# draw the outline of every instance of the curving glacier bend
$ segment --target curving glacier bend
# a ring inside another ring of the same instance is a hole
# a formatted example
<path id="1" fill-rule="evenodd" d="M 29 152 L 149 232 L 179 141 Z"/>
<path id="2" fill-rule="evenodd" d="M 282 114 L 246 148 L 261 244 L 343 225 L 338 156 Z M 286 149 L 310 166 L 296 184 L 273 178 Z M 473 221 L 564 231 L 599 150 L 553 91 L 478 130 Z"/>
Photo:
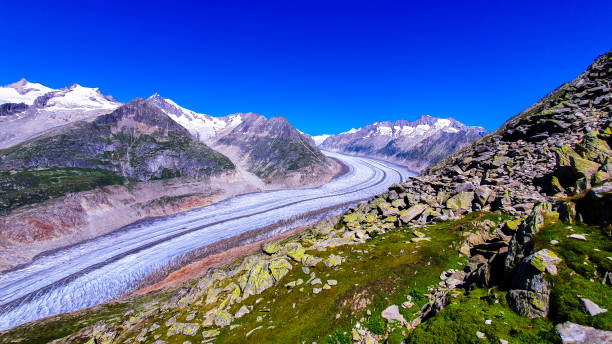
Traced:
<path id="1" fill-rule="evenodd" d="M 343 205 L 342 210 L 352 204 L 385 192 L 390 185 L 404 181 L 413 174 L 406 168 L 377 160 L 328 152 L 324 153 L 343 162 L 349 168 L 347 173 L 322 186 L 309 189 L 296 189 L 246 194 L 205 207 L 175 215 L 132 224 L 114 232 L 85 242 L 38 256 L 31 263 L 0 275 L 0 331 L 31 321 L 57 314 L 89 307 L 115 299 L 136 286 L 141 279 L 178 258 L 194 250 L 237 235 L 322 209 Z M 306 223 L 315 219 L 304 218 L 299 221 Z"/>

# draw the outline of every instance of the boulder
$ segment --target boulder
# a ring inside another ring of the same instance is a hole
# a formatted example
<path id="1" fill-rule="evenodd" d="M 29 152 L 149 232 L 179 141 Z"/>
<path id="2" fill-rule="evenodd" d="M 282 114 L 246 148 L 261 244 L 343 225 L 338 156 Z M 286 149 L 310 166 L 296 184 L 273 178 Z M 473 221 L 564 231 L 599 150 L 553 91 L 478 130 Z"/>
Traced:
<path id="1" fill-rule="evenodd" d="M 401 222 L 405 224 L 409 223 L 411 220 L 415 218 L 422 213 L 427 209 L 427 206 L 422 204 L 417 204 L 405 210 L 400 211 L 400 214 L 399 214 Z"/>
<path id="2" fill-rule="evenodd" d="M 544 317 L 548 314 L 549 304 L 549 295 L 526 290 L 510 290 L 508 294 L 508 302 L 512 309 L 521 316 L 525 316 L 531 318 Z"/>
<path id="3" fill-rule="evenodd" d="M 263 245 L 262 250 L 265 253 L 269 255 L 272 255 L 276 253 L 282 249 L 282 245 L 280 243 L 276 242 L 271 242 Z"/>
<path id="4" fill-rule="evenodd" d="M 551 205 L 547 203 L 540 203 L 534 207 L 534 208 L 529 216 L 521 222 L 516 232 L 510 241 L 508 248 L 508 252 L 504 264 L 504 273 L 505 279 L 508 283 L 512 279 L 512 275 L 515 269 L 522 259 L 532 253 L 533 247 L 533 237 L 537 234 L 544 223 L 544 216 L 546 213 L 551 211 Z"/>
<path id="5" fill-rule="evenodd" d="M 234 317 L 237 319 L 242 317 L 247 314 L 251 312 L 249 310 L 244 304 L 236 313 Z"/>
<path id="6" fill-rule="evenodd" d="M 453 210 L 471 210 L 472 206 L 472 203 L 474 199 L 474 192 L 460 192 L 447 200 L 446 205 L 449 208 Z"/>
<path id="7" fill-rule="evenodd" d="M 481 186 L 476 189 L 474 193 L 475 196 L 475 200 L 479 205 L 484 206 L 491 203 L 495 200 L 495 192 L 489 188 L 485 186 Z"/>
<path id="8" fill-rule="evenodd" d="M 275 280 L 271 273 L 269 272 L 268 267 L 268 261 L 260 260 L 247 272 L 242 275 L 239 279 L 239 284 L 244 296 L 253 295 L 259 294 L 268 288 L 274 285 Z"/>
<path id="9" fill-rule="evenodd" d="M 557 270 L 556 264 L 561 260 L 554 252 L 544 249 L 533 254 L 526 259 L 531 265 L 541 272 L 545 271 L 556 276 Z"/>
<path id="10" fill-rule="evenodd" d="M 603 313 L 607 312 L 607 309 L 603 309 L 598 306 L 597 304 L 590 300 L 585 298 L 580 298 L 580 308 L 582 312 L 588 315 L 593 316 Z"/>
<path id="11" fill-rule="evenodd" d="M 228 312 L 225 310 L 217 310 L 214 314 L 214 323 L 216 326 L 223 327 L 230 325 L 233 320 L 233 316 Z"/>
<path id="12" fill-rule="evenodd" d="M 383 318 L 391 322 L 392 321 L 397 321 L 403 324 L 407 322 L 406 321 L 404 317 L 399 312 L 399 307 L 396 305 L 391 305 L 384 310 L 381 315 L 382 317 Z"/>
<path id="13" fill-rule="evenodd" d="M 579 344 L 584 343 L 584 344 L 591 343 L 612 343 L 612 331 L 607 331 L 599 330 L 594 328 L 573 323 L 569 321 L 556 326 L 556 330 L 560 337 L 561 337 L 562 343 L 575 343 Z"/>
<path id="14" fill-rule="evenodd" d="M 323 263 L 328 267 L 334 267 L 342 264 L 343 260 L 344 260 L 343 257 L 337 255 L 331 254 Z"/>
<path id="15" fill-rule="evenodd" d="M 380 214 L 386 217 L 391 216 L 399 216 L 400 212 L 398 208 L 393 207 L 390 203 L 385 202 L 383 203 L 378 204 L 378 210 Z"/>
<path id="16" fill-rule="evenodd" d="M 289 272 L 292 268 L 291 264 L 285 259 L 277 259 L 269 262 L 268 267 L 273 277 L 277 282 Z"/>

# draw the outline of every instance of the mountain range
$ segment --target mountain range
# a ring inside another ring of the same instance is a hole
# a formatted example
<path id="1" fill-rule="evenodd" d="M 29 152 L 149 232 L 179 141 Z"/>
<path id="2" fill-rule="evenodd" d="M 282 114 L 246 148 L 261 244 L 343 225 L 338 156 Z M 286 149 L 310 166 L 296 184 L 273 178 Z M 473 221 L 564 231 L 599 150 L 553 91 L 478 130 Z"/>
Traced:
<path id="1" fill-rule="evenodd" d="M 314 137 L 318 147 L 331 151 L 354 155 L 360 155 L 382 159 L 404 165 L 415 171 L 421 171 L 429 167 L 463 147 L 486 135 L 486 130 L 481 127 L 467 126 L 451 118 L 444 119 L 425 115 L 414 121 L 403 120 L 376 122 L 358 129 L 353 129 L 337 135 L 323 135 Z"/>
<path id="2" fill-rule="evenodd" d="M 180 343 L 198 341 L 221 343 L 265 342 L 274 343 L 564 343 L 612 343 L 612 236 L 612 51 L 598 57 L 586 71 L 506 122 L 499 129 L 453 153 L 419 175 L 392 186 L 383 193 L 335 217 L 320 222 L 290 236 L 262 242 L 242 251 L 209 257 L 178 270 L 153 292 L 131 295 L 120 300 L 75 312 L 46 318 L 0 333 L 0 340 L 8 342 L 33 342 L 42 336 L 57 343 Z M 436 127 L 444 133 L 455 134 L 456 123 L 427 117 L 418 124 L 382 124 L 382 135 L 401 138 L 403 132 L 415 133 L 415 137 Z M 364 131 L 381 135 L 376 125 L 340 136 Z"/>

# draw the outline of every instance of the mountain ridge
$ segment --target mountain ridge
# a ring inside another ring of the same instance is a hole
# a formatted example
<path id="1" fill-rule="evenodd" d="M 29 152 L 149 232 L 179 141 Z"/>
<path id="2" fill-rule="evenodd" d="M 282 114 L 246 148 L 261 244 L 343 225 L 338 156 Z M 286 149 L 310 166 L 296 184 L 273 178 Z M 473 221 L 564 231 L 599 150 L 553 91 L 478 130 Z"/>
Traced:
<path id="1" fill-rule="evenodd" d="M 441 118 L 424 115 L 413 121 L 404 120 L 390 121 L 378 121 L 358 129 L 354 128 L 341 134 L 328 136 L 318 145 L 325 149 L 350 154 L 374 157 L 405 165 L 416 171 L 421 171 L 431 166 L 443 158 L 486 134 L 486 130 L 481 127 L 473 127 L 467 126 L 451 118 Z M 323 137 L 317 137 L 318 141 Z"/>

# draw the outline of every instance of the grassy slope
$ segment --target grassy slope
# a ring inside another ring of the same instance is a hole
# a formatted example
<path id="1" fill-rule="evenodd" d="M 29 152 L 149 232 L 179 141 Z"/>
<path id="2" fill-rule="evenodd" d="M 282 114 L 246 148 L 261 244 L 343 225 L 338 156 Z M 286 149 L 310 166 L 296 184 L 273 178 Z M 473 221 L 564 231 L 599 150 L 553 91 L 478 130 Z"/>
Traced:
<path id="1" fill-rule="evenodd" d="M 70 192 L 77 192 L 90 190 L 99 187 L 116 184 L 122 184 L 125 179 L 110 171 L 98 169 L 64 168 L 42 168 L 22 171 L 8 172 L 10 171 L 0 171 L 0 211 L 7 211 L 25 205 L 39 203 L 49 199 L 62 196 Z"/>
<path id="2" fill-rule="evenodd" d="M 549 319 L 530 319 L 519 316 L 510 309 L 506 300 L 506 291 L 493 288 L 489 294 L 487 289 L 478 289 L 462 295 L 435 317 L 426 322 L 410 334 L 409 343 L 482 343 L 486 342 L 495 343 L 501 338 L 513 343 L 559 343 L 560 341 L 554 330 L 554 324 L 569 321 L 606 330 L 612 330 L 612 313 L 608 312 L 592 317 L 580 312 L 579 297 L 584 297 L 593 301 L 603 308 L 612 309 L 612 294 L 609 286 L 600 284 L 606 271 L 612 271 L 612 261 L 606 257 L 612 257 L 612 242 L 605 229 L 583 225 L 570 225 L 557 221 L 551 221 L 536 236 L 536 250 L 547 248 L 557 254 L 563 259 L 558 265 L 558 275 L 548 275 L 551 286 L 551 305 Z M 586 234 L 587 242 L 566 237 L 571 234 Z M 486 334 L 487 340 L 481 340 L 476 337 L 476 330 Z M 560 241 L 556 246 L 550 243 L 552 239 Z M 484 325 L 487 319 L 493 320 L 491 325 Z"/>
<path id="3" fill-rule="evenodd" d="M 604 308 L 612 309 L 612 297 L 608 286 L 601 285 L 602 271 L 612 271 L 608 257 L 612 255 L 611 241 L 601 229 L 580 225 L 568 225 L 554 221 L 547 224 L 537 236 L 536 249 L 548 248 L 559 254 L 563 260 L 558 264 L 559 274 L 552 277 L 551 319 L 530 319 L 519 316 L 510 309 L 506 300 L 507 291 L 496 288 L 453 291 L 450 305 L 411 332 L 383 320 L 380 315 L 382 310 L 392 304 L 400 305 L 410 294 L 415 304 L 411 309 L 399 308 L 406 320 L 414 319 L 414 315 L 427 300 L 424 296 L 428 288 L 437 284 L 441 272 L 450 268 L 461 269 L 465 259 L 459 257 L 457 250 L 466 231 L 477 231 L 473 223 L 487 219 L 497 222 L 505 221 L 508 217 L 492 213 L 472 213 L 461 220 L 431 225 L 422 231 L 433 240 L 416 243 L 409 241 L 415 237 L 410 228 L 400 227 L 360 244 L 331 248 L 325 252 L 313 251 L 307 252 L 323 258 L 338 253 L 346 259 L 340 266 L 329 268 L 322 264 L 310 269 L 324 282 L 337 279 L 338 284 L 315 295 L 312 291 L 314 287 L 308 283 L 290 290 L 283 285 L 299 278 L 308 281 L 309 276 L 302 271 L 300 264 L 293 263 L 293 268 L 279 284 L 230 308 L 232 315 L 243 305 L 252 306 L 254 310 L 231 324 L 239 326 L 222 328 L 214 343 L 258 342 L 275 343 L 315 342 L 320 343 L 350 343 L 351 330 L 358 321 L 373 333 L 388 335 L 390 343 L 399 343 L 406 337 L 410 343 L 497 343 L 500 338 L 513 343 L 556 343 L 560 340 L 554 331 L 554 324 L 568 320 L 609 330 L 612 319 L 610 312 L 589 318 L 578 310 L 578 296 L 587 297 Z M 66 335 L 100 320 L 116 319 L 120 323 L 125 312 L 133 307 L 137 314 L 151 308 L 143 306 L 154 300 L 158 305 L 169 299 L 173 290 L 134 298 L 123 302 L 113 303 L 19 327 L 0 335 L 0 342 L 19 341 L 29 343 L 43 342 Z M 153 316 L 142 325 L 148 327 L 155 321 L 162 326 L 151 334 L 160 334 L 163 338 L 168 329 L 163 322 L 175 316 L 179 322 L 201 322 L 203 314 L 216 304 L 200 305 L 193 304 L 186 308 L 178 307 L 160 316 Z M 201 338 L 201 334 L 195 337 L 179 334 L 163 340 L 174 343 Z M 586 233 L 589 240 L 585 242 L 566 238 L 571 233 Z M 193 321 L 186 321 L 187 314 L 199 312 Z M 477 339 L 476 331 L 484 333 L 487 339 Z M 560 240 L 556 247 L 549 244 L 552 239 Z M 142 327 L 137 327 L 131 335 L 135 335 Z M 493 320 L 491 325 L 484 324 L 487 319 Z"/>

